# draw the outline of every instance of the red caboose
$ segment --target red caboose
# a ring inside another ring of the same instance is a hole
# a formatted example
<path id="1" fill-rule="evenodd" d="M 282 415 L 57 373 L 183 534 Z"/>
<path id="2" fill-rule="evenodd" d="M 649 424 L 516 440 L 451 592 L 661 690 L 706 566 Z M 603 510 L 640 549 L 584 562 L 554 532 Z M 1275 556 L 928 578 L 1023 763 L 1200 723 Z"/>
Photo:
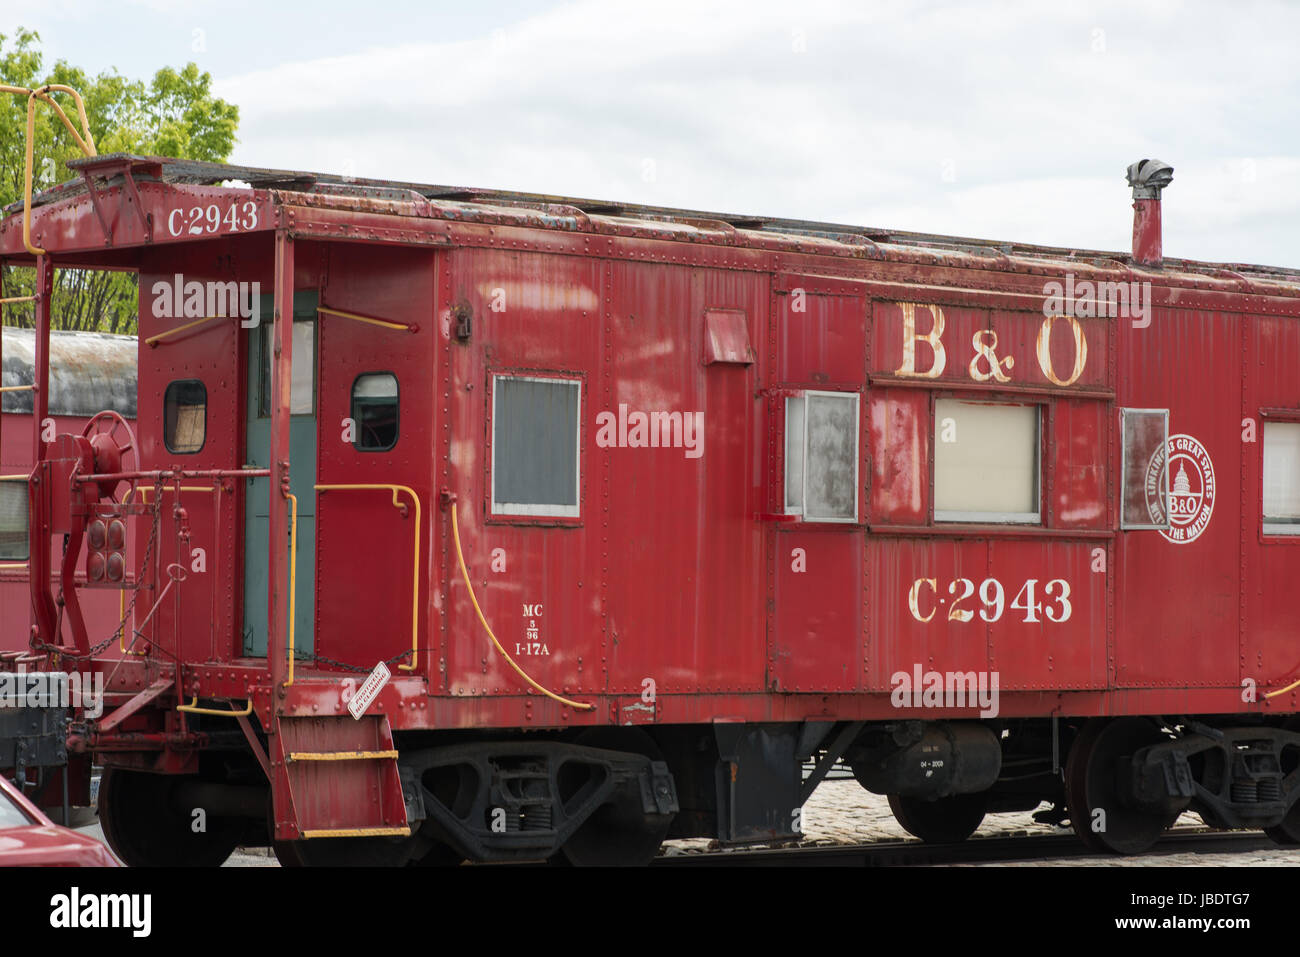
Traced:
<path id="1" fill-rule="evenodd" d="M 801 804 L 840 758 L 925 839 L 963 839 L 989 811 L 1038 807 L 1107 850 L 1142 851 L 1187 807 L 1216 825 L 1267 827 L 1280 842 L 1298 840 L 1295 613 L 1281 596 L 1300 565 L 1300 393 L 1288 358 L 1297 354 L 1300 273 L 1160 258 L 1158 197 L 1170 170 L 1150 162 L 1129 169 L 1138 211 L 1133 255 L 1023 246 L 841 226 L 114 155 L 70 163 L 81 179 L 35 201 L 27 240 L 21 211 L 0 225 L 0 254 L 36 265 L 46 289 L 53 264 L 138 269 L 141 287 L 138 432 L 49 441 L 30 481 L 34 648 L 52 668 L 102 670 L 109 683 L 104 716 L 74 727 L 69 749 L 107 765 L 100 806 L 111 845 L 126 862 L 221 861 L 237 843 L 269 842 L 292 861 L 514 860 L 563 854 L 578 862 L 646 860 L 668 834 L 757 842 L 796 834 Z M 100 541 L 124 523 L 135 551 L 129 655 L 107 664 L 90 653 L 107 633 L 42 581 L 72 581 L 81 540 Z M 195 835 L 186 809 L 202 807 L 210 825 Z"/>

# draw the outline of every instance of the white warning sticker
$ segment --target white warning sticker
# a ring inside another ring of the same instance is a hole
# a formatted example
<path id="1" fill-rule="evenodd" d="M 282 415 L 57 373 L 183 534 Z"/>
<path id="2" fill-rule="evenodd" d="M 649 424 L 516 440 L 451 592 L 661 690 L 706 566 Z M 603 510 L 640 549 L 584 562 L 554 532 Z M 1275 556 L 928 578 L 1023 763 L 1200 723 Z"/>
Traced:
<path id="1" fill-rule="evenodd" d="M 385 685 L 391 679 L 391 672 L 384 663 L 380 662 L 349 701 L 347 707 L 354 719 L 360 719 Z"/>

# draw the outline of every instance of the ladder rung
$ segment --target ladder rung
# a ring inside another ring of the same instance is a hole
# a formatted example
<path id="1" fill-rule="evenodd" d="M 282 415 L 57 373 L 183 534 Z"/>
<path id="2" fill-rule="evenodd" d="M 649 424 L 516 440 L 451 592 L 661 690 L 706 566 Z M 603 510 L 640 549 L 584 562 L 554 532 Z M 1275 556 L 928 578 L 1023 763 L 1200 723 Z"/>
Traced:
<path id="1" fill-rule="evenodd" d="M 398 750 L 368 751 L 355 751 L 317 752 L 291 752 L 288 756 L 288 760 L 292 762 L 301 761 L 336 761 L 359 760 L 393 759 L 398 757 Z"/>
<path id="2" fill-rule="evenodd" d="M 301 834 L 303 839 L 389 836 L 409 836 L 411 832 L 409 827 L 361 827 L 359 828 L 334 828 L 303 830 Z"/>

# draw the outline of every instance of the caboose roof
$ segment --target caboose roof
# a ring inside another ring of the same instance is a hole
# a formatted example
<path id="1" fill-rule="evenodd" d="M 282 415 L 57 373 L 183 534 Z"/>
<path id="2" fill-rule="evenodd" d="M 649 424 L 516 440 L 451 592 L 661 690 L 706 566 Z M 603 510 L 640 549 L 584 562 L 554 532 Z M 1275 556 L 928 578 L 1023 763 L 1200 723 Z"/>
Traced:
<path id="1" fill-rule="evenodd" d="M 891 250 L 923 250 L 996 259 L 1023 267 L 1048 264 L 1086 264 L 1101 267 L 1129 267 L 1133 257 L 1127 252 L 1061 247 L 838 223 L 688 209 L 487 188 L 350 177 L 326 173 L 298 171 L 128 154 L 108 154 L 66 163 L 76 173 L 128 163 L 135 181 L 206 187 L 229 185 L 303 195 L 307 197 L 427 203 L 432 214 L 460 220 L 459 210 L 500 208 L 541 213 L 527 224 L 543 228 L 574 228 L 560 221 L 575 214 L 592 220 L 653 226 L 661 233 L 667 224 L 708 232 L 765 234 L 813 241 L 816 245 L 877 246 L 886 254 Z M 1167 276 L 1183 273 L 1275 287 L 1250 291 L 1300 295 L 1300 269 L 1240 263 L 1222 263 L 1166 257 L 1161 272 Z M 85 180 L 79 176 L 32 197 L 34 208 L 70 199 L 86 192 Z M 5 214 L 21 213 L 21 201 L 5 208 Z M 692 241 L 708 242 L 708 236 L 692 235 Z"/>

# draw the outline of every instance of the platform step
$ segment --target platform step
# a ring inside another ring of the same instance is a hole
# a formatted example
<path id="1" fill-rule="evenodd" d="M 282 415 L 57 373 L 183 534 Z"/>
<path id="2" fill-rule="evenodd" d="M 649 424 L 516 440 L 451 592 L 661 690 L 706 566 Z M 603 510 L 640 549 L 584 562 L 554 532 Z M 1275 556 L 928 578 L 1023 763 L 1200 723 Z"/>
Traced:
<path id="1" fill-rule="evenodd" d="M 278 718 L 274 760 L 281 762 L 275 806 L 278 837 L 316 838 L 405 836 L 410 833 L 397 762 L 398 750 L 394 748 L 388 718 L 383 715 L 368 715 L 357 721 L 347 714 L 341 716 L 283 717 Z"/>

